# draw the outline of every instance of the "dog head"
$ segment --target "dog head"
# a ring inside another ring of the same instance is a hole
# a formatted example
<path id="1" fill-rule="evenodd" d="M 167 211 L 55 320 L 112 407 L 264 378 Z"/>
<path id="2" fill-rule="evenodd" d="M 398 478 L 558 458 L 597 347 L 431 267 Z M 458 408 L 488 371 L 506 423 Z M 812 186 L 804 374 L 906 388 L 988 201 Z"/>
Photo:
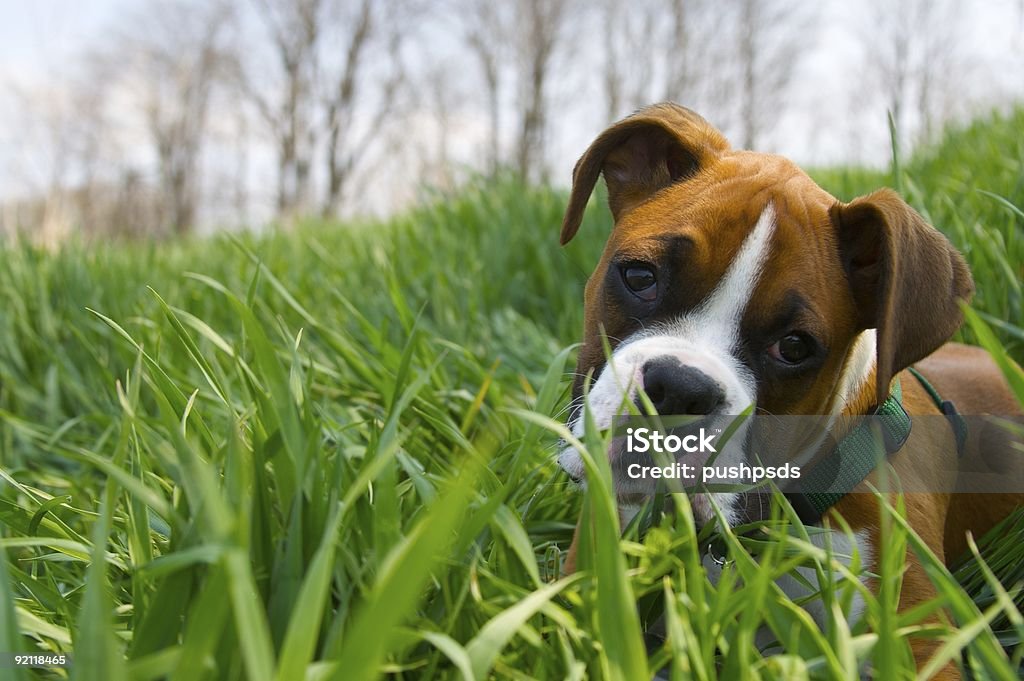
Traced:
<path id="1" fill-rule="evenodd" d="M 607 428 L 643 390 L 660 415 L 736 415 L 753 406 L 755 413 L 783 415 L 860 413 L 886 397 L 894 374 L 935 350 L 955 332 L 963 318 L 957 301 L 969 299 L 974 287 L 966 264 L 948 241 L 892 191 L 883 189 L 845 204 L 824 191 L 793 163 L 778 156 L 731 149 L 724 137 L 701 117 L 677 104 L 659 104 L 642 110 L 605 130 L 578 161 L 561 234 L 562 245 L 574 238 L 596 181 L 604 175 L 614 224 L 601 259 L 586 285 L 584 334 L 573 397 L 580 401 L 587 381 L 587 404 L 599 427 Z M 559 454 L 559 464 L 576 480 L 584 478 L 580 456 L 569 446 Z M 616 488 L 621 497 L 651 492 L 646 486 L 617 477 Z M 731 521 L 741 517 L 741 501 L 731 494 L 717 499 Z M 712 515 L 706 499 L 694 498 L 694 512 L 705 521 Z M 581 409 L 569 418 L 574 434 L 583 433 Z M 608 452 L 613 464 L 622 451 Z"/>

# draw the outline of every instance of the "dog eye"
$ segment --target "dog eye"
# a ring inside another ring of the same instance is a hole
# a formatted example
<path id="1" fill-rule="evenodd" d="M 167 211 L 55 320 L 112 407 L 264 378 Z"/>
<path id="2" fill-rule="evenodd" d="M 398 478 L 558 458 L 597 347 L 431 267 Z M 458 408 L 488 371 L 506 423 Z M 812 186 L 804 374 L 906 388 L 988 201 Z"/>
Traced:
<path id="1" fill-rule="evenodd" d="M 809 337 L 802 333 L 791 333 L 777 341 L 768 349 L 768 354 L 774 359 L 782 363 L 792 365 L 798 364 L 804 361 L 812 355 L 814 350 L 813 343 Z"/>
<path id="2" fill-rule="evenodd" d="M 634 265 L 623 268 L 622 272 L 624 281 L 628 289 L 640 298 L 646 301 L 650 301 L 655 299 L 657 294 L 657 278 L 652 267 L 640 265 Z"/>

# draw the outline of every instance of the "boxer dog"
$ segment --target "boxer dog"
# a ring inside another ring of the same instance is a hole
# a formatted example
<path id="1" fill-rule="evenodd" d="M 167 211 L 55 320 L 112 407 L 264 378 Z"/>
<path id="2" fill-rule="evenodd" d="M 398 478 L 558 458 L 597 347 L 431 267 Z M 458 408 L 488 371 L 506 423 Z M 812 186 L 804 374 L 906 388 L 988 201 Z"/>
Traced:
<path id="1" fill-rule="evenodd" d="M 865 415 L 889 396 L 892 383 L 902 377 L 902 405 L 908 414 L 940 414 L 932 395 L 904 370 L 913 365 L 964 414 L 1021 414 L 1004 378 L 990 357 L 980 349 L 946 343 L 962 323 L 961 303 L 971 298 L 974 284 L 964 259 L 942 235 L 892 191 L 884 188 L 845 204 L 823 190 L 793 163 L 778 156 L 731 149 L 725 138 L 699 115 L 676 104 L 664 103 L 645 108 L 602 132 L 578 161 L 560 238 L 563 246 L 576 235 L 595 183 L 603 175 L 614 224 L 601 259 L 585 287 L 585 330 L 572 394 L 577 405 L 584 399 L 598 427 L 608 428 L 642 389 L 658 414 L 731 415 L 753 407 L 755 415 Z M 985 495 L 924 493 L 905 495 L 907 521 L 940 559 L 954 559 L 966 549 L 965 532 L 984 533 L 1023 501 L 1020 494 Z M 927 477 L 957 470 L 958 447 L 953 429 L 911 431 L 907 444 L 938 453 L 941 461 L 920 462 L 896 452 L 888 459 L 901 481 L 919 479 L 921 488 L 946 489 L 951 485 Z M 869 493 L 847 494 L 820 519 L 826 529 L 837 514 L 852 528 L 864 566 L 875 572 L 881 554 L 878 497 Z M 899 607 L 902 611 L 936 596 L 935 590 L 916 557 L 909 551 Z M 743 493 L 714 493 L 714 501 L 730 523 L 757 519 Z M 635 512 L 636 495 L 614 460 L 621 452 L 614 445 L 609 453 L 624 522 Z M 581 456 L 569 445 L 559 452 L 558 463 L 575 481 L 585 483 Z M 716 517 L 708 495 L 692 495 L 691 507 L 698 525 Z M 939 646 L 936 641 L 911 642 L 919 665 Z M 574 436 L 583 434 L 583 409 L 576 409 L 567 423 Z M 578 529 L 565 561 L 566 572 L 575 570 Z M 976 434 L 968 439 L 966 457 L 976 456 L 982 444 Z M 957 678 L 952 664 L 941 675 Z M 872 475 L 854 491 L 867 491 Z"/>

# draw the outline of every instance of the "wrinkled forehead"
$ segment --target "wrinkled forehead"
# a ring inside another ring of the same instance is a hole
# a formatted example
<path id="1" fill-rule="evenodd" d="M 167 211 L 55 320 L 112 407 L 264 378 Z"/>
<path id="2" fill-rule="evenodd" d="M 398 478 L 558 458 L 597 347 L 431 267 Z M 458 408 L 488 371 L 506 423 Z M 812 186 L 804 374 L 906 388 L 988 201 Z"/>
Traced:
<path id="1" fill-rule="evenodd" d="M 691 178 L 660 190 L 655 196 L 626 215 L 616 224 L 612 234 L 613 241 L 639 238 L 651 231 L 663 232 L 678 227 L 697 230 L 699 236 L 706 239 L 721 239 L 738 242 L 752 228 L 769 202 L 773 203 L 781 221 L 814 222 L 827 219 L 829 207 L 838 202 L 794 163 L 781 157 L 750 152 L 732 152 L 723 156 Z"/>
<path id="2" fill-rule="evenodd" d="M 616 224 L 608 243 L 608 254 L 623 254 L 639 259 L 656 259 L 671 242 L 683 242 L 693 258 L 707 265 L 706 275 L 721 276 L 770 203 L 777 228 L 772 242 L 787 250 L 806 245 L 826 256 L 831 248 L 832 232 L 828 210 L 837 200 L 823 190 L 792 162 L 778 156 L 748 152 L 731 152 L 723 156 L 689 180 L 666 188 L 627 214 Z"/>

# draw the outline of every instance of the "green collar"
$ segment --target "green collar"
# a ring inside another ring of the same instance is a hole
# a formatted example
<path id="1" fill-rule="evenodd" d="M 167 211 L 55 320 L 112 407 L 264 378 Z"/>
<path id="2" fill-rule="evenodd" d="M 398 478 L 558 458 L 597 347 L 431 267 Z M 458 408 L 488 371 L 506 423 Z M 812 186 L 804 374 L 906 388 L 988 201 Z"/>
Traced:
<path id="1" fill-rule="evenodd" d="M 881 452 L 877 444 L 883 444 L 886 456 L 893 454 L 903 446 L 911 432 L 911 420 L 902 405 L 902 393 L 900 383 L 897 378 L 887 399 L 872 412 L 870 416 L 855 427 L 839 442 L 831 453 L 809 470 L 803 471 L 800 481 L 800 488 L 807 491 L 790 492 L 785 495 L 804 524 L 816 524 L 827 511 L 869 475 L 881 461 Z M 878 443 L 876 428 L 881 429 L 882 443 Z"/>
<path id="2" fill-rule="evenodd" d="M 802 470 L 798 490 L 784 494 L 805 526 L 817 524 L 828 510 L 868 476 L 883 458 L 878 444 L 884 444 L 885 457 L 900 449 L 909 437 L 912 423 L 902 404 L 902 391 L 898 378 L 894 383 L 888 398 L 841 440 L 830 453 L 811 468 Z M 710 537 L 704 553 L 718 566 L 723 567 L 732 563 L 725 541 L 717 534 Z M 879 443 L 876 428 L 881 430 L 882 443 Z"/>
<path id="3" fill-rule="evenodd" d="M 814 524 L 820 521 L 826 512 L 869 475 L 882 460 L 876 429 L 880 429 L 886 457 L 900 450 L 910 435 L 912 423 L 902 404 L 902 389 L 897 378 L 887 399 L 871 413 L 871 417 L 864 420 L 840 441 L 829 455 L 808 471 L 804 471 L 800 481 L 800 490 L 784 494 L 804 524 Z M 949 420 L 957 441 L 958 455 L 963 455 L 967 435 L 966 422 L 950 401 L 944 399 L 919 371 L 911 367 L 907 370 L 914 376 Z"/>

